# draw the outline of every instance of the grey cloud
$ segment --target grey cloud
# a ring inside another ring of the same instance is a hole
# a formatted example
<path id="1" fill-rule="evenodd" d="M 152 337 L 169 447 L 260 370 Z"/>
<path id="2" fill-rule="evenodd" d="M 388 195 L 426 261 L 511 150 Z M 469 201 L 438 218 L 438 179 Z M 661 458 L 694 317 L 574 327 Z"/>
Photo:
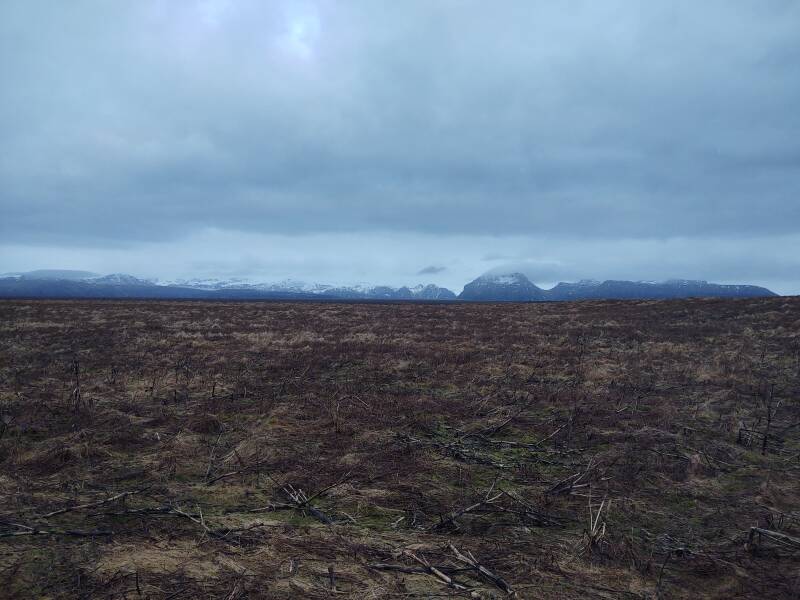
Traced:
<path id="1" fill-rule="evenodd" d="M 356 236 L 382 231 L 406 235 L 536 237 L 560 248 L 578 238 L 607 247 L 612 240 L 733 240 L 792 236 L 800 232 L 800 73 L 800 4 L 777 0 L 647 2 L 578 0 L 567 4 L 520 0 L 489 9 L 483 2 L 335 2 L 324 0 L 140 2 L 115 4 L 89 0 L 66 3 L 8 0 L 0 5 L 0 129 L 4 150 L 0 158 L 0 236 L 9 244 L 86 248 L 127 248 L 191 237 L 208 227 L 262 236 L 338 233 Z M 505 256 L 488 245 L 477 257 L 492 255 Z M 541 276 L 557 275 L 540 264 Z"/>
<path id="2" fill-rule="evenodd" d="M 493 262 L 498 261 L 509 260 L 513 258 L 513 257 L 500 253 L 491 252 L 482 256 L 481 260 L 485 262 Z"/>
<path id="3" fill-rule="evenodd" d="M 426 267 L 422 269 L 417 272 L 418 275 L 437 274 L 441 273 L 447 270 L 447 268 L 442 266 L 435 266 L 431 265 Z"/>

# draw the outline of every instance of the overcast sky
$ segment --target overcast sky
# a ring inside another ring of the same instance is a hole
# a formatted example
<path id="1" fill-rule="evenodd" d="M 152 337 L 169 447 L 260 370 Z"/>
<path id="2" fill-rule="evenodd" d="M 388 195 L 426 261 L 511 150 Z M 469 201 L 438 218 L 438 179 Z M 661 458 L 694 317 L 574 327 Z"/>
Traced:
<path id="1" fill-rule="evenodd" d="M 761 284 L 783 293 L 800 293 L 800 3 L 794 0 L 546 1 L 390 1 L 172 0 L 102 1 L 2 0 L 0 8 L 0 272 L 45 268 L 69 268 L 157 277 L 244 277 L 267 281 L 291 278 L 332 283 L 412 284 L 431 281 L 456 289 L 485 271 L 521 270 L 542 284 L 586 278 L 660 279 L 678 277 Z"/>

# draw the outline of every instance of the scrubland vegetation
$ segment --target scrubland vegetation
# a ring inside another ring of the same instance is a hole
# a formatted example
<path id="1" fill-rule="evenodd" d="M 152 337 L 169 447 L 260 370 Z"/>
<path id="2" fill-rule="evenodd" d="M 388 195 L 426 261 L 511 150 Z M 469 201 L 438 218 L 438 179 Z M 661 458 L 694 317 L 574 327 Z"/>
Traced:
<path id="1" fill-rule="evenodd" d="M 527 304 L 324 304 L 68 301 L 8 301 L 0 303 L 0 596 L 32 598 L 492 598 L 794 598 L 800 594 L 800 298 Z"/>

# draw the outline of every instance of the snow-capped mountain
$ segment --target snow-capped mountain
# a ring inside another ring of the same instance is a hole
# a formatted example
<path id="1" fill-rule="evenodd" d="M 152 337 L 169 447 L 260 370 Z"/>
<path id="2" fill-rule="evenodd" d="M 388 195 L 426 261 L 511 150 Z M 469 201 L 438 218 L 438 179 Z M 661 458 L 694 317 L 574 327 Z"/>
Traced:
<path id="1" fill-rule="evenodd" d="M 411 292 L 415 298 L 429 300 L 452 300 L 456 299 L 456 295 L 451 290 L 431 284 L 425 285 L 421 285 L 421 284 L 410 289 Z"/>
<path id="2" fill-rule="evenodd" d="M 292 279 L 287 279 L 273 283 L 255 282 L 242 279 L 179 279 L 167 281 L 157 281 L 158 285 L 206 290 L 244 290 L 255 292 L 310 295 L 344 299 L 400 299 L 449 300 L 455 299 L 456 295 L 450 290 L 432 284 L 410 287 L 375 286 L 364 284 L 357 284 L 346 286 L 339 286 L 317 283 L 310 283 Z"/>
<path id="3" fill-rule="evenodd" d="M 512 273 L 503 275 L 493 275 L 489 274 L 481 276 L 466 285 L 458 298 L 464 300 L 491 301 L 497 300 L 506 301 L 523 301 L 546 300 L 546 292 L 534 284 L 524 275 L 520 273 Z"/>
<path id="4" fill-rule="evenodd" d="M 140 279 L 130 275 L 117 273 L 101 276 L 96 276 L 83 279 L 83 281 L 99 285 L 131 286 L 152 285 L 152 281 Z"/>
<path id="5" fill-rule="evenodd" d="M 240 279 L 195 278 L 190 279 L 154 280 L 154 284 L 161 286 L 186 287 L 207 290 L 212 290 L 223 289 L 231 287 L 236 287 L 240 285 L 246 285 L 247 281 Z"/>
<path id="6" fill-rule="evenodd" d="M 452 291 L 432 284 L 409 287 L 376 286 L 365 284 L 356 284 L 347 286 L 313 283 L 290 279 L 274 282 L 258 282 L 240 278 L 223 279 L 215 278 L 204 278 L 161 280 L 150 280 L 120 273 L 101 275 L 84 271 L 45 270 L 41 271 L 0 275 L 0 296 L 63 297 L 110 297 L 242 299 L 325 299 L 360 300 L 453 300 L 457 297 Z"/>
<path id="7" fill-rule="evenodd" d="M 467 301 L 552 301 L 598 299 L 649 299 L 703 297 L 756 297 L 777 295 L 762 287 L 743 285 L 722 285 L 693 280 L 645 281 L 606 281 L 584 280 L 574 283 L 561 282 L 549 290 L 540 288 L 520 273 L 484 275 L 467 284 L 458 298 L 451 290 L 432 284 L 410 287 L 374 286 L 366 284 L 336 285 L 303 282 L 291 279 L 271 283 L 255 282 L 243 279 L 183 279 L 164 281 L 143 279 L 120 273 L 103 276 L 83 271 L 42 270 L 31 272 L 0 275 L 0 297 L 98 298 L 227 299 L 337 300 L 444 301 L 457 299 Z"/>

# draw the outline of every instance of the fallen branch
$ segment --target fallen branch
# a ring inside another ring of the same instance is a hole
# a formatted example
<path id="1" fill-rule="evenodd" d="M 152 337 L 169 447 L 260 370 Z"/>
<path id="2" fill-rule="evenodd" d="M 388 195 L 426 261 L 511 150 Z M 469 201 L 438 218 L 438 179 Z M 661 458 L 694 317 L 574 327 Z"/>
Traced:
<path id="1" fill-rule="evenodd" d="M 780 532 L 755 527 L 751 527 L 749 531 L 748 540 L 748 546 L 754 548 L 755 536 L 758 535 L 760 541 L 763 536 L 791 547 L 800 549 L 800 539 L 788 535 Z"/>
<path id="2" fill-rule="evenodd" d="M 110 536 L 115 532 L 108 530 L 91 530 L 87 531 L 81 530 L 60 530 L 48 529 L 46 530 L 19 524 L 10 524 L 14 527 L 22 529 L 21 531 L 4 532 L 0 533 L 0 538 L 26 536 L 34 536 L 38 535 L 51 536 L 87 537 Z"/>
<path id="3" fill-rule="evenodd" d="M 224 427 L 219 433 L 209 455 L 209 459 L 207 469 L 204 478 L 207 482 L 210 479 L 213 466 L 213 462 L 215 453 L 221 438 L 224 432 Z"/>
<path id="4" fill-rule="evenodd" d="M 506 490 L 500 490 L 503 494 L 517 504 L 523 508 L 521 516 L 531 518 L 540 525 L 561 525 L 561 521 L 557 518 L 539 511 L 521 498 L 516 493 Z"/>
<path id="5" fill-rule="evenodd" d="M 351 477 L 352 471 L 348 471 L 345 475 L 336 482 L 322 489 L 314 494 L 305 501 L 307 503 L 311 502 L 325 493 L 343 484 L 348 481 Z"/>
<path id="6" fill-rule="evenodd" d="M 498 425 L 483 429 L 481 432 L 490 436 L 495 434 L 504 428 L 515 419 L 521 415 L 526 410 L 527 410 L 534 400 L 532 397 L 528 397 L 524 403 L 505 420 Z"/>
<path id="7" fill-rule="evenodd" d="M 504 579 L 496 575 L 480 564 L 469 551 L 468 556 L 463 554 L 451 543 L 449 547 L 459 561 L 468 565 L 474 569 L 482 576 L 511 597 L 516 597 L 516 593 Z"/>
<path id="8" fill-rule="evenodd" d="M 327 525 L 331 525 L 335 522 L 319 509 L 310 504 L 310 498 L 301 490 L 293 488 L 289 483 L 283 487 L 283 491 L 292 502 L 297 510 L 306 511 L 319 521 Z M 319 496 L 318 492 L 314 497 Z"/>
<path id="9" fill-rule="evenodd" d="M 283 510 L 293 510 L 297 508 L 296 504 L 272 502 L 265 506 L 246 510 L 245 512 L 251 513 L 272 512 Z"/>
<path id="10" fill-rule="evenodd" d="M 557 495 L 565 492 L 569 495 L 576 489 L 588 487 L 591 483 L 587 482 L 583 482 L 584 478 L 588 478 L 595 466 L 594 459 L 590 458 L 589 462 L 586 468 L 583 472 L 571 475 L 552 486 L 546 493 L 548 495 Z"/>
<path id="11" fill-rule="evenodd" d="M 402 554 L 420 564 L 424 567 L 427 573 L 437 578 L 451 588 L 469 593 L 471 598 L 482 598 L 479 594 L 468 587 L 455 581 L 439 569 L 433 566 L 425 559 L 417 556 L 409 550 L 403 550 Z"/>
<path id="12" fill-rule="evenodd" d="M 384 563 L 368 563 L 368 567 L 376 570 L 395 571 L 410 574 L 425 574 L 429 573 L 428 569 L 417 567 L 410 567 L 403 565 L 396 565 Z"/>
<path id="13" fill-rule="evenodd" d="M 447 518 L 434 525 L 428 527 L 428 531 L 433 531 L 441 529 L 450 524 L 458 525 L 455 522 L 458 518 L 481 507 L 492 504 L 501 498 L 506 492 L 501 492 L 490 498 L 488 496 L 483 500 L 472 505 L 454 512 Z"/>
<path id="14" fill-rule="evenodd" d="M 262 460 L 249 465 L 246 465 L 241 468 L 240 469 L 222 474 L 215 477 L 206 481 L 206 486 L 210 486 L 218 481 L 241 474 L 245 474 L 254 470 L 268 462 L 268 460 Z"/>
<path id="15" fill-rule="evenodd" d="M 46 519 L 65 513 L 88 508 L 93 508 L 105 505 L 120 499 L 122 499 L 145 491 L 150 488 L 148 487 L 137 490 L 124 492 L 101 501 L 64 508 L 41 515 L 37 518 Z"/>

